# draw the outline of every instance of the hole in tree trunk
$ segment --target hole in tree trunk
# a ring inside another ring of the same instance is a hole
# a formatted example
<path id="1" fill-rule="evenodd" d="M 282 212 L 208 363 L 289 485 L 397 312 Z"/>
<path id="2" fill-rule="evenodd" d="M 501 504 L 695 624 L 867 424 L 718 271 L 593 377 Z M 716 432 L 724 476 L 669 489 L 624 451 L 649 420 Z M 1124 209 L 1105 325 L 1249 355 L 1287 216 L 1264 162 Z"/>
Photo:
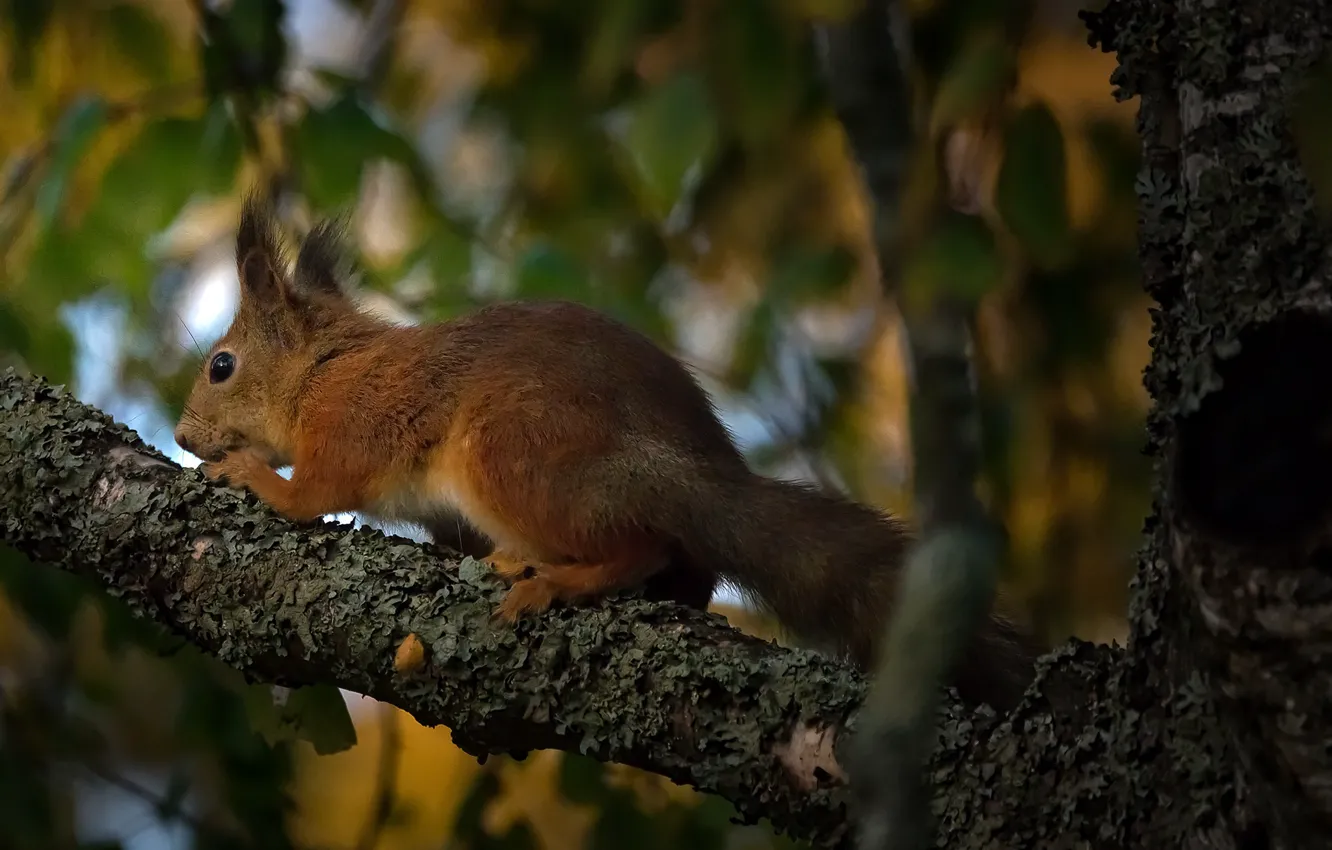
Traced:
<path id="1" fill-rule="evenodd" d="M 1292 312 L 1248 331 L 1240 337 L 1239 353 L 1217 365 L 1223 386 L 1202 399 L 1199 409 L 1180 422 L 1173 479 L 1177 503 L 1183 518 L 1199 530 L 1229 542 L 1244 545 L 1280 545 L 1294 543 L 1329 518 L 1332 501 L 1332 318 L 1307 312 Z"/>

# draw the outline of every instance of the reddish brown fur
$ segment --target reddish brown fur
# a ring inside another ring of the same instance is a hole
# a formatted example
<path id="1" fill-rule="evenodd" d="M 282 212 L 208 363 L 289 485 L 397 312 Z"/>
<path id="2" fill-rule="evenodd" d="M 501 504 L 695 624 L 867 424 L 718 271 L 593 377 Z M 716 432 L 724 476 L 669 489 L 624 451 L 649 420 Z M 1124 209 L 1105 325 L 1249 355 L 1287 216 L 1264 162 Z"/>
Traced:
<path id="1" fill-rule="evenodd" d="M 179 444 L 205 460 L 205 473 L 250 489 L 285 516 L 300 520 L 346 511 L 424 525 L 441 544 L 458 538 L 473 555 L 493 543 L 488 559 L 512 586 L 498 614 L 509 621 L 552 605 L 646 584 L 688 604 L 705 605 L 720 576 L 736 584 L 798 634 L 867 666 L 887 617 L 908 534 L 897 521 L 850 501 L 750 473 L 702 390 L 678 362 L 644 336 L 592 310 L 562 301 L 494 304 L 450 323 L 421 327 L 399 327 L 363 314 L 337 286 L 335 232 L 319 229 L 306 242 L 290 275 L 266 214 L 251 201 L 244 214 L 236 248 L 243 287 L 237 319 L 212 351 L 232 352 L 238 365 L 229 380 L 211 384 L 207 360 L 176 432 Z M 1030 673 L 1031 646 L 998 616 L 958 675 L 963 695 L 1007 705 L 1018 696 Z M 288 461 L 294 469 L 289 482 L 273 470 Z"/>

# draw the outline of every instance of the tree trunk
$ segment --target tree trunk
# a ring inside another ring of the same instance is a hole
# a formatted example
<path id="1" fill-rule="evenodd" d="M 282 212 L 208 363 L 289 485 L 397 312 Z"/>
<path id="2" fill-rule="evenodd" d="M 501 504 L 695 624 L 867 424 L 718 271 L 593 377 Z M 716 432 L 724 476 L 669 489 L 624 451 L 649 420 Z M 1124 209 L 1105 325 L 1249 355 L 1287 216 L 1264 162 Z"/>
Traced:
<path id="1" fill-rule="evenodd" d="M 1328 288 L 1329 238 L 1295 154 L 1289 127 L 1290 101 L 1332 34 L 1330 4 L 1273 0 L 1221 3 L 1120 0 L 1089 20 L 1103 45 L 1120 53 L 1119 94 L 1142 98 L 1141 254 L 1146 284 L 1159 303 L 1147 384 L 1155 402 L 1148 426 L 1159 479 L 1133 597 L 1129 650 L 1075 642 L 1051 654 L 1023 704 L 1005 719 L 945 702 L 932 772 L 941 848 L 1290 848 L 1332 845 L 1332 532 L 1332 396 L 1319 369 L 1332 362 Z M 478 755 L 556 746 L 632 764 L 729 798 L 750 821 L 761 817 L 823 846 L 847 846 L 841 771 L 827 741 L 845 742 L 864 691 L 859 676 L 824 660 L 741 637 L 710 618 L 636 600 L 555 612 L 508 633 L 487 622 L 498 587 L 476 569 L 450 567 L 428 549 L 365 531 L 299 528 L 171 466 L 106 419 L 34 380 L 0 378 L 0 537 L 36 559 L 93 577 L 134 609 L 254 677 L 288 684 L 331 683 L 368 693 L 453 730 L 461 746 Z M 392 670 L 393 649 L 411 631 L 427 648 L 426 668 L 405 678 Z"/>
<path id="2" fill-rule="evenodd" d="M 1145 161 L 1139 179 L 1140 251 L 1146 286 L 1155 299 L 1153 355 L 1145 380 L 1155 403 L 1149 417 L 1150 449 L 1156 460 L 1155 514 L 1150 520 L 1132 604 L 1131 650 L 1124 668 L 1118 737 L 1124 748 L 1124 846 L 1167 846 L 1172 835 L 1192 847 L 1264 848 L 1332 845 L 1332 591 L 1326 545 L 1332 489 L 1332 449 L 1326 439 L 1332 405 L 1321 370 L 1332 364 L 1332 326 L 1328 321 L 1328 232 L 1295 151 L 1290 121 L 1294 102 L 1332 35 L 1332 5 L 1314 0 L 1248 0 L 1236 3 L 1120 1 L 1090 21 L 1105 46 L 1119 51 L 1119 97 L 1138 96 Z"/>

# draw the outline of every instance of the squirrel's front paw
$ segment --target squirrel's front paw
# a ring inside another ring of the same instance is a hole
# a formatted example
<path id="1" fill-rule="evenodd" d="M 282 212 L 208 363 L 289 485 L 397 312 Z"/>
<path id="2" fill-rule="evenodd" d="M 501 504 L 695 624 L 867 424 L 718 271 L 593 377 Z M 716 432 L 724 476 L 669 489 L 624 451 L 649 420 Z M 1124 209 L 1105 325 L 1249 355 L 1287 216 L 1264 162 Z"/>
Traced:
<path id="1" fill-rule="evenodd" d="M 246 489 L 261 470 L 267 469 L 267 464 L 257 451 L 250 449 L 239 449 L 228 453 L 219 461 L 203 463 L 200 468 L 204 475 L 210 479 L 219 482 L 236 489 Z"/>

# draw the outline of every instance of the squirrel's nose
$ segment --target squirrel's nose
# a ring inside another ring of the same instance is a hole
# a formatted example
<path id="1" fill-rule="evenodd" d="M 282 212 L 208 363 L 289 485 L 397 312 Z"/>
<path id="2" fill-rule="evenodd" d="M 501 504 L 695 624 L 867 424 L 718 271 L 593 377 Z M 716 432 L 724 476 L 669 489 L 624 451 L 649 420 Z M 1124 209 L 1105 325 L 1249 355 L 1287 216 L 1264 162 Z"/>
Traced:
<path id="1" fill-rule="evenodd" d="M 181 448 L 187 452 L 193 453 L 193 449 L 187 437 L 181 428 L 177 428 L 174 432 L 174 438 L 176 442 Z"/>

